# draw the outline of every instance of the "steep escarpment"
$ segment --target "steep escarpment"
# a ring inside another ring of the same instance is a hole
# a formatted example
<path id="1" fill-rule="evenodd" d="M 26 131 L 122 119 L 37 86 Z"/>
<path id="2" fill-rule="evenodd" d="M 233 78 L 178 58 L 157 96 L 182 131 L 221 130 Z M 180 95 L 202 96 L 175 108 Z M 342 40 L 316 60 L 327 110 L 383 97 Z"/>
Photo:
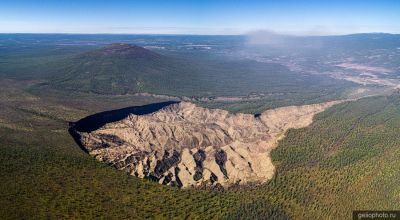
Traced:
<path id="1" fill-rule="evenodd" d="M 207 109 L 188 102 L 172 103 L 152 113 L 140 115 L 130 114 L 121 120 L 105 124 L 97 129 L 89 131 L 74 130 L 81 144 L 92 156 L 121 170 L 126 170 L 132 175 L 153 180 L 163 184 L 182 187 L 197 186 L 222 186 L 226 187 L 237 184 L 262 183 L 272 178 L 275 170 L 270 157 L 270 151 L 275 147 L 278 140 L 283 137 L 286 131 L 291 128 L 301 128 L 310 124 L 314 115 L 337 103 L 336 101 L 319 104 L 284 107 L 266 111 L 256 116 L 249 114 L 232 114 L 227 111 L 218 109 Z"/>

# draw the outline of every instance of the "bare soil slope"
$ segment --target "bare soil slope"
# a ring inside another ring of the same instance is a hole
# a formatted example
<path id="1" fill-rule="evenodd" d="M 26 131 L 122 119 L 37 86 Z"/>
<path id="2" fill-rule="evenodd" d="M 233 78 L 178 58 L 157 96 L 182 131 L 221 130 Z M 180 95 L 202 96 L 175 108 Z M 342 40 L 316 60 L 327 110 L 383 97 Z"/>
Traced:
<path id="1" fill-rule="evenodd" d="M 122 170 L 126 170 L 132 175 L 157 181 L 162 184 L 172 185 L 181 187 L 198 186 L 221 186 L 226 187 L 236 184 L 262 183 L 272 178 L 275 169 L 270 157 L 270 152 L 276 145 L 278 140 L 282 138 L 288 129 L 305 127 L 311 124 L 314 115 L 339 102 L 335 101 L 319 104 L 283 107 L 266 111 L 259 115 L 241 114 L 232 114 L 224 110 L 203 108 L 188 102 L 182 102 L 169 105 L 149 114 L 139 115 L 131 114 L 121 120 L 109 123 L 93 131 L 77 131 L 82 146 L 95 158 Z"/>

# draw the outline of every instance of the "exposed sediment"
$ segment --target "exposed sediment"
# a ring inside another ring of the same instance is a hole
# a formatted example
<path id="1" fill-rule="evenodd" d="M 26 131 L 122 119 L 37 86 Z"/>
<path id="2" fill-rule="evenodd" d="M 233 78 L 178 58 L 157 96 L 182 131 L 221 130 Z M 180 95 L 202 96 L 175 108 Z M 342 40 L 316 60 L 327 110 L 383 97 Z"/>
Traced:
<path id="1" fill-rule="evenodd" d="M 235 184 L 264 183 L 273 177 L 275 169 L 270 157 L 270 151 L 277 145 L 277 141 L 282 138 L 288 129 L 305 127 L 311 124 L 314 115 L 339 102 L 334 101 L 325 103 L 300 106 L 291 106 L 268 110 L 256 116 L 249 114 L 232 114 L 224 110 L 203 108 L 188 102 L 175 103 L 148 114 L 138 115 L 131 114 L 122 120 L 106 124 L 98 129 L 88 132 L 77 131 L 81 144 L 92 156 L 121 170 L 126 170 L 132 175 L 153 180 L 163 184 L 181 187 L 216 186 L 228 187 Z"/>

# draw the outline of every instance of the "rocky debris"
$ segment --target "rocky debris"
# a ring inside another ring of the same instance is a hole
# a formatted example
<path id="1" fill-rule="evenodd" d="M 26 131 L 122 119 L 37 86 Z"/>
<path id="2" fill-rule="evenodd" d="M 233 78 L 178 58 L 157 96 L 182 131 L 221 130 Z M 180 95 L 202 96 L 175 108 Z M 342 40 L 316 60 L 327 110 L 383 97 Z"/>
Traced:
<path id="1" fill-rule="evenodd" d="M 131 114 L 121 120 L 109 123 L 95 130 L 89 131 L 77 131 L 81 145 L 94 157 L 119 169 L 128 171 L 131 175 L 152 180 L 163 184 L 181 187 L 197 187 L 204 186 L 225 187 L 250 183 L 262 183 L 271 179 L 274 173 L 274 168 L 270 156 L 270 151 L 277 145 L 277 141 L 282 138 L 288 129 L 305 127 L 311 124 L 314 115 L 339 102 L 335 101 L 326 103 L 300 106 L 291 106 L 268 110 L 256 116 L 249 114 L 232 114 L 227 111 L 218 109 L 207 109 L 188 102 L 174 103 L 149 114 L 139 115 Z"/>

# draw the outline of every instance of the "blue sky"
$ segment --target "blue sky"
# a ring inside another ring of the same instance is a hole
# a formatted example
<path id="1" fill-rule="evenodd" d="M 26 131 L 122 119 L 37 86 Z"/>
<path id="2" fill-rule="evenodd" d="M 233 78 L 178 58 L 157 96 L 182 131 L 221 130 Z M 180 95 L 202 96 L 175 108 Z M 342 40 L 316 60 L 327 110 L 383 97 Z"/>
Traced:
<path id="1" fill-rule="evenodd" d="M 374 32 L 400 33 L 400 0 L 310 0 L 306 1 L 284 0 L 277 1 L 201 0 L 196 1 L 170 0 L 141 1 L 137 0 L 71 0 L 67 1 L 57 0 L 0 0 L 0 32 L 8 33 L 127 33 L 178 34 L 240 34 L 256 30 L 267 30 L 290 34 L 311 35 L 323 35 Z"/>

